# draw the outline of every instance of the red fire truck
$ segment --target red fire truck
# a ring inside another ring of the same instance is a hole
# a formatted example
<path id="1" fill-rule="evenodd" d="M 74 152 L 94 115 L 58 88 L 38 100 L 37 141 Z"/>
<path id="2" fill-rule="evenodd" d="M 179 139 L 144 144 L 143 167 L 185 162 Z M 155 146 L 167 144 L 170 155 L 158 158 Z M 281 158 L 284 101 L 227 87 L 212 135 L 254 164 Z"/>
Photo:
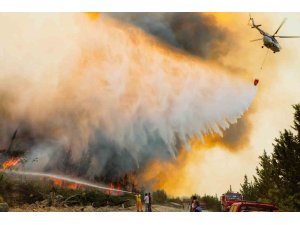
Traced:
<path id="1" fill-rule="evenodd" d="M 241 201 L 232 204 L 229 211 L 232 212 L 279 212 L 279 208 L 274 205 L 269 203 L 264 203 L 252 201 Z"/>
<path id="2" fill-rule="evenodd" d="M 240 193 L 236 192 L 237 193 L 233 192 L 226 192 L 228 193 L 224 193 L 221 197 L 221 199 L 220 197 L 222 211 L 229 211 L 230 208 L 233 203 L 242 201 L 243 199 L 242 195 Z"/>

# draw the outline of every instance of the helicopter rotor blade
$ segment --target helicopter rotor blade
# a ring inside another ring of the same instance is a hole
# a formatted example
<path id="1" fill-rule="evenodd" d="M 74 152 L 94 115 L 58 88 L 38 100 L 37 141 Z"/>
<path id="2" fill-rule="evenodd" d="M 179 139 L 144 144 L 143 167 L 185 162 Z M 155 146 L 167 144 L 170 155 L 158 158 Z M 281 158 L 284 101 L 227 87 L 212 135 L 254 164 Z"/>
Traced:
<path id="1" fill-rule="evenodd" d="M 284 38 L 300 38 L 300 36 L 275 36 L 273 37 Z"/>
<path id="2" fill-rule="evenodd" d="M 250 13 L 249 12 L 249 16 L 248 25 L 251 26 L 252 26 L 251 23 L 252 18 Z"/>
<path id="3" fill-rule="evenodd" d="M 258 41 L 264 39 L 262 38 L 257 38 L 259 39 L 250 40 L 250 42 L 253 42 Z"/>
<path id="4" fill-rule="evenodd" d="M 284 24 L 286 22 L 287 18 L 284 18 L 282 22 L 281 23 L 278 28 L 273 35 L 274 36 L 275 36 Z"/>

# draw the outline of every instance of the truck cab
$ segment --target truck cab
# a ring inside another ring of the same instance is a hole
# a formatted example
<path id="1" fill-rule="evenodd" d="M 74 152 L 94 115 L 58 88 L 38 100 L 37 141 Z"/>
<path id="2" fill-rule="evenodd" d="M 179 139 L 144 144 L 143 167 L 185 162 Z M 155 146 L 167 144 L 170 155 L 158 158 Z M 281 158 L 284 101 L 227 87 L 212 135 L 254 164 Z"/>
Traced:
<path id="1" fill-rule="evenodd" d="M 222 211 L 229 211 L 230 208 L 233 203 L 242 201 L 243 199 L 242 195 L 240 193 L 236 192 L 237 193 L 233 192 L 226 192 L 228 193 L 224 193 L 221 197 L 220 202 L 221 200 L 221 205 Z"/>

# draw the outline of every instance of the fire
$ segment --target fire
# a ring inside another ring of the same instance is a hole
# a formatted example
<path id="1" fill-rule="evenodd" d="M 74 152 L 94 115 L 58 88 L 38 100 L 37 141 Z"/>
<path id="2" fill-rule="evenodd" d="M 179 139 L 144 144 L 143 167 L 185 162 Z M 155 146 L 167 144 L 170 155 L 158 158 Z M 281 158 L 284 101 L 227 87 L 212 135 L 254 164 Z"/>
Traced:
<path id="1" fill-rule="evenodd" d="M 81 187 L 79 184 L 74 183 L 70 183 L 66 184 L 66 183 L 62 181 L 64 180 L 59 179 L 53 179 L 53 184 L 58 187 L 62 187 L 70 189 L 77 189 Z"/>
<path id="2" fill-rule="evenodd" d="M 121 185 L 119 182 L 117 185 L 118 192 L 117 190 L 116 195 L 121 195 L 121 188 L 122 190 Z"/>
<path id="3" fill-rule="evenodd" d="M 17 166 L 21 160 L 21 158 L 12 158 L 3 163 L 2 167 L 4 168 L 2 169 L 8 169 L 14 166 Z"/>
<path id="4" fill-rule="evenodd" d="M 70 189 L 76 189 L 80 188 L 80 185 L 73 183 L 71 183 L 66 186 L 66 187 Z"/>
<path id="5" fill-rule="evenodd" d="M 111 195 L 113 191 L 114 190 L 107 190 L 106 193 L 107 195 Z M 112 189 L 114 189 L 114 187 L 113 183 L 110 183 L 110 184 L 109 188 Z"/>
<path id="6" fill-rule="evenodd" d="M 52 180 L 54 181 L 54 185 L 58 187 L 62 187 L 63 182 L 61 181 L 63 180 L 57 179 Z"/>

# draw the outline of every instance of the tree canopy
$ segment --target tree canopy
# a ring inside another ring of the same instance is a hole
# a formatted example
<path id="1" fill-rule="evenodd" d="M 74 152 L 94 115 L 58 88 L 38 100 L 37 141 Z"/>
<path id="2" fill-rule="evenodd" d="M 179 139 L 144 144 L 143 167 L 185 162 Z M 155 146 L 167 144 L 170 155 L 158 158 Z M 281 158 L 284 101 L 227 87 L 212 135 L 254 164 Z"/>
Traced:
<path id="1" fill-rule="evenodd" d="M 246 200 L 254 200 L 273 203 L 277 205 L 281 210 L 294 211 L 300 211 L 300 104 L 298 104 L 293 106 L 295 111 L 294 116 L 294 123 L 290 130 L 285 129 L 284 131 L 280 133 L 278 138 L 275 138 L 275 142 L 273 144 L 273 151 L 269 156 L 265 151 L 259 158 L 259 167 L 256 168 L 256 174 L 253 178 L 254 182 L 249 182 L 248 177 L 245 175 L 243 184 L 241 184 L 241 192 Z"/>

